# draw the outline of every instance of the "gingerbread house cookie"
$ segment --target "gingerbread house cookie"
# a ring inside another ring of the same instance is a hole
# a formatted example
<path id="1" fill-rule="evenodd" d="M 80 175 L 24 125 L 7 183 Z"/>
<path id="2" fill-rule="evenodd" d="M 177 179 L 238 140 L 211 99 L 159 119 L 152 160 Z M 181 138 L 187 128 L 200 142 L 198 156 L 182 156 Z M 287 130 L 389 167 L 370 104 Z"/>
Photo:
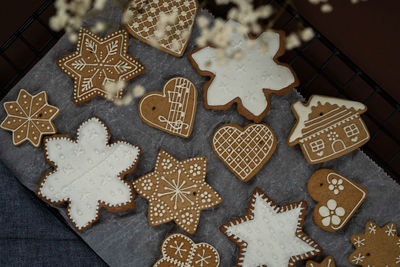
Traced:
<path id="1" fill-rule="evenodd" d="M 307 161 L 311 164 L 315 164 L 323 162 L 339 157 L 356 149 L 366 143 L 370 137 L 368 130 L 360 115 L 368 109 L 363 103 L 333 97 L 317 95 L 312 95 L 306 105 L 299 101 L 292 104 L 292 110 L 297 120 L 297 122 L 291 132 L 287 143 L 291 146 L 299 144 Z"/>

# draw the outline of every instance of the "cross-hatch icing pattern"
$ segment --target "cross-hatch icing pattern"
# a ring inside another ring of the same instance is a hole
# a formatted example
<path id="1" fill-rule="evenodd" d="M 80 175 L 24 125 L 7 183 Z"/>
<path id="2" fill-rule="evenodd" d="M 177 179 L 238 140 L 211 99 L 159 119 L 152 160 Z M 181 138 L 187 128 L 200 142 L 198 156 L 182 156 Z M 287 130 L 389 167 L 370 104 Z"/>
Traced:
<path id="1" fill-rule="evenodd" d="M 94 117 L 85 122 L 78 128 L 77 142 L 63 136 L 55 136 L 46 139 L 45 146 L 46 158 L 55 167 L 54 171 L 45 174 L 37 192 L 39 196 L 52 203 L 58 204 L 64 202 L 69 202 L 67 213 L 76 228 L 80 231 L 90 226 L 90 224 L 98 218 L 100 203 L 111 211 L 121 210 L 134 207 L 134 196 L 130 185 L 121 179 L 124 174 L 133 170 L 139 157 L 140 149 L 126 142 L 118 141 L 110 145 L 108 144 L 109 136 L 107 127 L 98 119 Z"/>
<path id="2" fill-rule="evenodd" d="M 135 77 L 144 71 L 144 66 L 132 57 L 127 54 L 128 42 L 128 35 L 126 31 L 118 31 L 113 33 L 105 38 L 101 38 L 86 29 L 82 28 L 79 33 L 79 35 L 76 52 L 58 61 L 58 64 L 62 70 L 75 79 L 74 92 L 74 102 L 81 102 L 87 101 L 96 95 L 99 95 L 105 98 L 108 93 L 105 88 L 107 83 L 115 83 L 119 81 L 126 81 Z M 123 90 L 121 88 L 117 95 L 122 96 Z"/>
<path id="3" fill-rule="evenodd" d="M 4 103 L 4 107 L 7 113 L 7 117 L 2 123 L 0 127 L 3 129 L 11 131 L 13 135 L 13 144 L 18 145 L 27 140 L 35 147 L 39 147 L 43 135 L 56 133 L 56 129 L 52 121 L 55 119 L 59 112 L 57 107 L 49 105 L 47 101 L 47 93 L 43 91 L 33 96 L 23 89 L 21 89 L 19 93 L 16 101 L 6 102 Z"/>
<path id="4" fill-rule="evenodd" d="M 245 127 L 247 128 L 243 131 L 242 131 L 236 127 L 230 125 L 219 128 L 214 135 L 213 140 L 213 147 L 215 152 L 223 161 L 241 180 L 246 181 L 254 175 L 254 171 L 260 167 L 272 154 L 276 145 L 276 140 L 273 133 L 266 125 L 260 124 L 256 124 Z"/>
<path id="5" fill-rule="evenodd" d="M 172 234 L 165 239 L 161 247 L 162 254 L 162 258 L 154 264 L 154 267 L 215 267 L 219 266 L 220 259 L 218 253 L 214 247 L 206 243 L 201 243 L 195 244 L 190 238 L 183 234 L 177 233 Z"/>
<path id="6" fill-rule="evenodd" d="M 165 49 L 170 53 L 174 55 L 181 56 L 185 49 L 190 36 L 197 12 L 197 0 L 153 0 L 149 1 L 145 0 L 135 0 L 130 3 L 128 10 L 133 15 L 127 26 L 131 34 L 156 47 L 153 43 L 155 41 L 161 48 Z M 176 22 L 165 27 L 165 31 L 163 35 L 156 34 L 157 28 L 157 24 L 160 18 L 161 13 L 170 15 L 174 13 L 177 15 Z"/>

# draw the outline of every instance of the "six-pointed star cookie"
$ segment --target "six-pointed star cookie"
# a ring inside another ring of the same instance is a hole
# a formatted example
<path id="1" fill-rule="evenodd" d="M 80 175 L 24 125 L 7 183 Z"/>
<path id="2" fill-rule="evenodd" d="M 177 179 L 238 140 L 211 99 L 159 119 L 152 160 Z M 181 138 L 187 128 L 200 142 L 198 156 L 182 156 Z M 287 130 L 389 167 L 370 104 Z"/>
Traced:
<path id="1" fill-rule="evenodd" d="M 126 81 L 135 77 L 144 72 L 145 68 L 142 64 L 127 53 L 129 37 L 125 30 L 120 30 L 113 33 L 104 38 L 97 36 L 85 28 L 81 28 L 79 32 L 76 52 L 61 59 L 57 62 L 58 66 L 74 80 L 74 92 L 73 99 L 76 104 L 88 101 L 97 95 L 107 99 L 107 92 L 104 86 L 109 82 L 115 83 L 119 81 Z M 119 98 L 123 95 L 123 88 L 116 93 Z"/>
<path id="2" fill-rule="evenodd" d="M 303 260 L 314 256 L 322 252 L 320 247 L 302 231 L 307 203 L 304 201 L 288 204 L 281 207 L 277 206 L 268 196 L 263 193 L 260 189 L 256 188 L 253 193 L 246 216 L 239 217 L 220 226 L 220 230 L 239 246 L 240 250 L 238 259 L 237 266 L 263 266 L 274 267 L 295 266 L 297 261 Z"/>
<path id="3" fill-rule="evenodd" d="M 142 197 L 146 198 L 149 202 L 148 216 L 150 225 L 155 226 L 174 220 L 181 228 L 191 234 L 195 233 L 200 217 L 200 211 L 218 204 L 222 201 L 221 197 L 205 182 L 206 170 L 206 157 L 200 157 L 191 158 L 183 161 L 179 161 L 166 152 L 161 150 L 158 155 L 154 171 L 140 178 L 133 183 L 135 189 Z"/>
<path id="4" fill-rule="evenodd" d="M 13 136 L 13 145 L 19 145 L 27 139 L 34 147 L 39 147 L 43 135 L 56 133 L 56 128 L 53 122 L 60 110 L 56 107 L 48 104 L 47 93 L 43 91 L 34 96 L 30 94 L 22 88 L 19 93 L 16 101 L 6 102 L 4 103 L 4 107 L 7 113 L 7 116 L 0 126 L 3 129 L 11 131 Z"/>
<path id="5" fill-rule="evenodd" d="M 230 37 L 230 44 L 227 50 L 228 54 L 239 50 L 242 54 L 242 58 L 229 60 L 224 64 L 218 63 L 217 49 L 210 46 L 203 48 L 196 49 L 189 54 L 189 59 L 200 75 L 212 77 L 210 81 L 205 83 L 203 87 L 204 106 L 209 109 L 224 110 L 230 108 L 233 103 L 237 103 L 238 112 L 248 119 L 259 123 L 267 113 L 270 107 L 269 94 L 283 95 L 299 84 L 296 75 L 290 66 L 277 61 L 277 58 L 284 54 L 284 32 L 272 31 L 262 33 L 255 41 L 255 47 L 249 49 L 247 45 L 249 40 L 248 36 L 240 33 L 236 30 L 241 24 L 231 20 L 227 22 L 226 26 L 233 28 L 233 33 Z M 268 44 L 268 50 L 263 52 L 263 46 L 265 42 Z"/>
<path id="6" fill-rule="evenodd" d="M 67 214 L 75 228 L 79 231 L 83 231 L 99 218 L 99 211 L 102 206 L 113 212 L 135 208 L 134 195 L 131 184 L 123 180 L 124 175 L 134 170 L 140 154 L 140 148 L 124 141 L 119 141 L 109 144 L 110 132 L 103 122 L 98 117 L 93 117 L 86 121 L 78 128 L 76 141 L 65 135 L 54 135 L 45 139 L 44 153 L 47 162 L 54 167 L 54 170 L 45 173 L 37 190 L 37 195 L 43 199 L 54 204 L 60 204 L 68 201 Z"/>

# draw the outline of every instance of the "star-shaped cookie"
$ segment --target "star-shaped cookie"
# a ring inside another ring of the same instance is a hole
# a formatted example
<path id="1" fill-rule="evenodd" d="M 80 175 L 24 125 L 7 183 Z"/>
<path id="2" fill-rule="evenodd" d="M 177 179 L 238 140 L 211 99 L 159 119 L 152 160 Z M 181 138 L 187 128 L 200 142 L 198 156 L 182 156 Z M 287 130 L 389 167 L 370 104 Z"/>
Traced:
<path id="1" fill-rule="evenodd" d="M 334 261 L 333 258 L 334 257 L 329 256 L 325 258 L 321 263 L 317 263 L 317 262 L 311 260 L 307 261 L 306 266 L 307 267 L 334 267 L 336 266 Z"/>
<path id="2" fill-rule="evenodd" d="M 162 149 L 158 155 L 154 172 L 149 173 L 135 181 L 133 184 L 135 189 L 142 197 L 146 198 L 149 202 L 148 216 L 150 225 L 155 226 L 174 220 L 177 225 L 190 234 L 194 234 L 197 228 L 200 216 L 200 211 L 219 204 L 222 200 L 218 193 L 205 182 L 206 170 L 206 157 L 197 157 L 179 161 Z"/>
<path id="3" fill-rule="evenodd" d="M 57 64 L 67 75 L 74 79 L 74 89 L 73 100 L 76 104 L 88 101 L 97 95 L 107 100 L 108 93 L 105 89 L 106 84 L 110 82 L 115 83 L 119 81 L 127 81 L 135 77 L 144 72 L 145 68 L 141 63 L 128 54 L 128 46 L 129 38 L 128 33 L 124 30 L 120 30 L 113 33 L 104 38 L 98 36 L 85 28 L 81 28 L 78 35 L 77 47 L 75 52 L 59 60 Z M 123 88 L 117 92 L 117 97 L 123 96 Z"/>
<path id="4" fill-rule="evenodd" d="M 237 266 L 263 266 L 274 267 L 295 266 L 297 261 L 303 260 L 314 256 L 322 252 L 321 248 L 302 231 L 307 205 L 305 201 L 291 203 L 281 207 L 277 206 L 268 196 L 263 193 L 260 189 L 256 188 L 251 198 L 246 216 L 239 217 L 220 226 L 221 231 L 240 247 Z"/>
<path id="5" fill-rule="evenodd" d="M 67 214 L 76 229 L 81 232 L 99 219 L 101 206 L 112 212 L 135 208 L 134 195 L 131 184 L 123 180 L 124 175 L 134 170 L 140 154 L 140 148 L 124 141 L 119 141 L 109 144 L 110 132 L 103 122 L 98 117 L 93 117 L 86 121 L 78 128 L 76 141 L 65 135 L 54 135 L 45 139 L 44 150 L 46 160 L 55 170 L 45 172 L 36 193 L 40 198 L 57 205 L 68 201 Z"/>
<path id="6" fill-rule="evenodd" d="M 19 93 L 16 101 L 5 102 L 4 107 L 7 113 L 7 116 L 0 126 L 3 129 L 11 131 L 13 136 L 13 144 L 17 146 L 27 140 L 35 147 L 39 147 L 42 139 L 43 135 L 53 134 L 57 132 L 55 125 L 52 121 L 56 118 L 59 113 L 59 109 L 56 107 L 48 104 L 47 93 L 43 91 L 33 96 L 23 89 L 21 89 Z"/>
<path id="7" fill-rule="evenodd" d="M 200 75 L 212 77 L 210 81 L 205 83 L 203 87 L 204 106 L 208 109 L 225 110 L 231 107 L 233 103 L 237 103 L 237 108 L 239 113 L 248 119 L 258 123 L 265 117 L 271 105 L 269 98 L 269 94 L 283 95 L 298 85 L 298 80 L 295 73 L 289 65 L 277 61 L 277 59 L 284 54 L 285 47 L 284 37 L 284 33 L 279 31 L 270 31 L 262 33 L 255 41 L 255 47 L 249 48 L 247 44 L 250 39 L 247 35 L 239 33 L 237 29 L 241 25 L 237 22 L 231 20 L 225 25 L 232 28 L 233 32 L 230 37 L 230 44 L 225 50 L 231 52 L 240 51 L 242 56 L 237 59 L 228 59 L 225 63 L 218 62 L 217 49 L 210 46 L 203 48 L 197 48 L 189 54 L 189 58 L 192 64 Z M 263 48 L 265 42 L 268 46 L 267 52 Z"/>

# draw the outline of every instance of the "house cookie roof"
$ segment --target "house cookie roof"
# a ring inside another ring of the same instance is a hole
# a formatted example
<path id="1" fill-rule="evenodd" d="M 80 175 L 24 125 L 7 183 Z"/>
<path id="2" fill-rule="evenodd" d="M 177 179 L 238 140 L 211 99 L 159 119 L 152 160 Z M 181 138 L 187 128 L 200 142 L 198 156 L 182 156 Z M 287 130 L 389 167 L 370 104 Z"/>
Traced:
<path id="1" fill-rule="evenodd" d="M 359 113 L 363 113 L 368 109 L 365 105 L 359 102 L 342 99 L 333 97 L 317 95 L 312 95 L 307 103 L 305 104 L 300 101 L 295 102 L 292 106 L 292 109 L 297 119 L 297 122 L 294 128 L 293 128 L 289 137 L 289 144 L 291 145 L 296 143 L 299 139 L 303 137 L 302 131 L 305 127 L 305 122 L 309 119 L 309 115 L 312 111 L 312 108 L 321 105 L 328 103 L 332 105 L 337 105 L 340 107 L 344 107 L 349 109 L 353 109 Z"/>

